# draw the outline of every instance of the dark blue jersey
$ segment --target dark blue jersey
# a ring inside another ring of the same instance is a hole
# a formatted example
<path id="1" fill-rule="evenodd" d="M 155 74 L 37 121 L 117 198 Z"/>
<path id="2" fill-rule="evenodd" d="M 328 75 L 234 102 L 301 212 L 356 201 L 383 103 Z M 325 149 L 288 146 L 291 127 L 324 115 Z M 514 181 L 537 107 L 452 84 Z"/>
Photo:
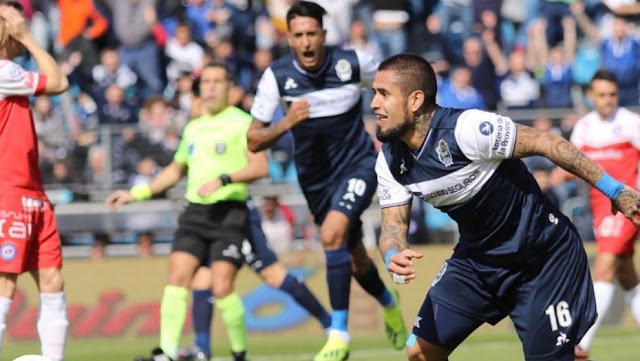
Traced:
<path id="1" fill-rule="evenodd" d="M 409 203 L 414 194 L 450 215 L 458 223 L 460 235 L 459 251 L 476 260 L 496 265 L 516 264 L 529 261 L 542 256 L 567 232 L 573 228 L 568 219 L 559 212 L 542 193 L 531 173 L 519 159 L 511 159 L 516 137 L 516 125 L 511 119 L 491 113 L 477 110 L 462 110 L 438 107 L 431 122 L 430 130 L 421 148 L 415 153 L 399 140 L 384 144 L 377 161 L 376 170 L 380 186 L 378 190 L 381 206 L 387 207 Z"/>
<path id="2" fill-rule="evenodd" d="M 364 128 L 361 111 L 361 86 L 370 82 L 378 66 L 373 60 L 356 51 L 327 47 L 327 57 L 322 67 L 315 73 L 307 72 L 298 65 L 293 54 L 286 55 L 272 63 L 261 78 L 251 111 L 252 116 L 261 122 L 270 123 L 279 104 L 287 109 L 288 105 L 297 100 L 306 99 L 310 105 L 310 117 L 292 129 L 295 147 L 294 157 L 298 173 L 299 182 L 304 191 L 312 191 L 321 190 L 347 173 L 359 167 L 373 167 L 375 160 L 375 151 L 372 140 Z"/>

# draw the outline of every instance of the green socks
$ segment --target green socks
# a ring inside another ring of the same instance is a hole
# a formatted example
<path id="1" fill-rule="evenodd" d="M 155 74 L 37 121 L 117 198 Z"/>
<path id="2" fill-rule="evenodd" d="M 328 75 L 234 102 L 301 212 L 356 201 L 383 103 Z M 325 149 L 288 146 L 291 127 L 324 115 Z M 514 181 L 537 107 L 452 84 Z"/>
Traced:
<path id="1" fill-rule="evenodd" d="M 245 324 L 245 310 L 240 297 L 237 293 L 233 293 L 222 299 L 216 299 L 215 301 L 227 330 L 230 342 L 231 351 L 236 352 L 247 351 L 247 336 Z"/>
<path id="2" fill-rule="evenodd" d="M 177 358 L 179 344 L 180 338 L 186 317 L 188 302 L 188 297 L 190 292 L 187 288 L 171 285 L 167 285 L 164 290 L 160 308 L 160 313 L 161 317 L 160 324 L 160 347 L 164 353 L 173 359 Z"/>

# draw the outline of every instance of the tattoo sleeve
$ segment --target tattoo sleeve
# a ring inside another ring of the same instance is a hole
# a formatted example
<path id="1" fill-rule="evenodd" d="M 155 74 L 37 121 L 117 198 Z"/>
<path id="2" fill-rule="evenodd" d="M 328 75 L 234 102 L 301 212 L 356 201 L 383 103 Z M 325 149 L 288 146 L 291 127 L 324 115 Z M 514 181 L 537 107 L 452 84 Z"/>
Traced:
<path id="1" fill-rule="evenodd" d="M 603 173 L 602 169 L 595 163 L 588 158 L 568 141 L 560 136 L 553 133 L 539 131 L 533 128 L 518 124 L 517 129 L 516 142 L 513 155 L 514 158 L 522 158 L 535 155 L 544 156 L 563 169 L 581 178 L 590 184 L 595 185 L 601 177 Z"/>
<path id="2" fill-rule="evenodd" d="M 388 250 L 395 249 L 402 251 L 408 247 L 407 237 L 408 233 L 411 202 L 406 205 L 396 206 L 392 207 L 382 208 L 381 231 L 379 242 L 379 248 L 383 258 Z"/>

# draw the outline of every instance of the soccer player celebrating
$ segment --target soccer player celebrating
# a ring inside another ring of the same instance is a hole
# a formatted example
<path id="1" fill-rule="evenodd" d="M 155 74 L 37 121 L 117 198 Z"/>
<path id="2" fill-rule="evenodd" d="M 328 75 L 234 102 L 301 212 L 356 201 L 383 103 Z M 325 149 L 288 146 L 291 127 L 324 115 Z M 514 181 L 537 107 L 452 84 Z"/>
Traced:
<path id="1" fill-rule="evenodd" d="M 63 280 L 60 270 L 62 263 L 61 244 L 52 207 L 45 194 L 38 165 L 38 150 L 32 115 L 29 109 L 29 96 L 45 94 L 60 94 L 68 88 L 68 80 L 61 72 L 55 61 L 35 40 L 29 33 L 20 3 L 16 1 L 0 0 L 0 163 L 3 169 L 0 179 L 0 346 L 6 325 L 6 319 L 16 288 L 17 276 L 28 270 L 35 280 L 40 294 L 37 328 L 41 342 L 43 356 L 54 361 L 63 360 L 68 324 Z M 26 47 L 40 69 L 40 73 L 28 72 L 10 60 L 23 54 Z"/>
<path id="2" fill-rule="evenodd" d="M 262 227 L 260 213 L 253 200 L 249 199 L 247 203 L 248 211 L 248 238 L 243 243 L 241 250 L 244 262 L 269 286 L 287 293 L 301 306 L 317 319 L 324 329 L 329 329 L 331 321 L 331 317 L 305 284 L 303 279 L 288 272 L 286 268 L 278 259 L 276 254 L 270 246 Z M 196 273 L 192 282 L 192 316 L 195 338 L 194 343 L 184 348 L 180 349 L 179 354 L 181 360 L 205 361 L 210 359 L 211 353 L 211 328 L 213 313 L 210 273 L 206 266 L 201 266 Z M 199 78 L 194 83 L 192 101 L 192 117 L 199 117 L 200 107 L 202 100 L 199 95 Z M 235 324 L 228 324 L 226 328 L 240 326 Z"/>
<path id="3" fill-rule="evenodd" d="M 525 360 L 574 361 L 574 347 L 597 318 L 595 299 L 585 252 L 575 227 L 542 193 L 535 180 L 519 158 L 535 155 L 544 156 L 562 168 L 583 179 L 606 195 L 617 209 L 640 226 L 640 193 L 612 178 L 562 137 L 517 124 L 507 117 L 477 110 L 462 110 L 439 107 L 435 102 L 437 90 L 436 77 L 429 63 L 417 55 L 399 54 L 381 62 L 373 83 L 374 95 L 371 106 L 378 119 L 377 136 L 384 143 L 376 164 L 382 213 L 380 249 L 394 282 L 403 284 L 417 278 L 412 262 L 423 255 L 407 247 L 407 235 L 412 196 L 416 195 L 450 215 L 459 224 L 460 238 L 450 259 L 445 262 L 427 294 L 407 343 L 409 360 L 445 361 L 451 352 L 470 334 L 483 323 L 495 324 L 506 316 L 510 317 L 522 342 Z"/>
<path id="4" fill-rule="evenodd" d="M 234 291 L 233 284 L 237 271 L 244 261 L 241 252 L 243 242 L 247 235 L 247 184 L 268 175 L 267 159 L 265 153 L 254 153 L 247 150 L 245 136 L 252 118 L 241 110 L 228 104 L 228 93 L 232 84 L 231 73 L 225 65 L 215 63 L 205 66 L 201 73 L 200 94 L 207 111 L 205 115 L 190 121 L 184 129 L 181 141 L 172 161 L 147 185 L 134 186 L 130 191 L 118 190 L 107 198 L 106 202 L 113 210 L 128 202 L 145 200 L 174 186 L 186 175 L 187 179 L 186 197 L 189 204 L 180 216 L 169 260 L 169 283 L 165 288 L 161 303 L 160 348 L 153 351 L 154 356 L 147 360 L 177 359 L 179 341 L 186 316 L 189 291 L 194 274 L 201 265 L 210 265 L 211 286 L 215 300 L 228 331 L 234 361 L 245 361 L 247 348 L 244 309 L 240 296 Z"/>
<path id="5" fill-rule="evenodd" d="M 363 289 L 376 298 L 383 307 L 387 335 L 395 348 L 403 349 L 406 332 L 400 310 L 397 292 L 386 288 L 380 278 L 375 266 L 367 254 L 362 242 L 362 223 L 359 217 L 370 204 L 376 185 L 374 167 L 376 154 L 372 140 L 364 129 L 361 112 L 361 83 L 370 82 L 377 67 L 372 58 L 355 51 L 324 46 L 325 34 L 322 20 L 325 10 L 314 2 L 296 1 L 287 13 L 288 40 L 292 53 L 273 62 L 265 71 L 260 81 L 251 111 L 254 119 L 247 135 L 249 147 L 253 152 L 263 150 L 274 144 L 277 139 L 289 130 L 293 133 L 295 147 L 294 156 L 299 182 L 315 221 L 320 227 L 320 235 L 326 258 L 327 280 L 331 305 L 333 309 L 331 327 L 326 343 L 314 361 L 339 361 L 347 359 L 349 354 L 348 311 L 350 287 L 352 273 Z M 273 125 L 268 126 L 281 102 L 288 104 L 285 117 Z"/>
<path id="6" fill-rule="evenodd" d="M 588 95 L 596 108 L 577 122 L 571 136 L 571 142 L 607 172 L 627 185 L 636 186 L 638 182 L 638 162 L 640 158 L 640 116 L 622 107 L 618 107 L 619 89 L 615 74 L 605 70 L 599 70 L 593 77 L 589 85 Z M 633 260 L 634 245 L 638 232 L 637 227 L 620 213 L 613 214 L 607 197 L 595 189 L 591 189 L 591 201 L 593 214 L 594 232 L 597 244 L 597 251 L 593 271 L 593 276 L 597 310 L 600 317 L 579 343 L 579 347 L 576 351 L 576 359 L 586 360 L 591 342 L 602 320 L 611 306 L 615 290 L 614 279 L 618 281 L 626 293 L 625 298 L 636 320 L 640 324 L 640 286 Z"/>

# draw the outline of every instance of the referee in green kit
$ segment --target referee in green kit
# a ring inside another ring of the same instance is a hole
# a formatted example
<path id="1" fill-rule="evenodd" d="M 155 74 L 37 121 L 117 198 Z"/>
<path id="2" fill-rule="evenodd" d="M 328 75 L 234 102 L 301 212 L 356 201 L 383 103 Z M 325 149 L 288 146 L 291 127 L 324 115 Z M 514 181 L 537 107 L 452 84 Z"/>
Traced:
<path id="1" fill-rule="evenodd" d="M 179 339 L 186 316 L 191 279 L 200 265 L 210 266 L 213 294 L 225 324 L 236 327 L 228 327 L 232 353 L 235 360 L 244 360 L 246 352 L 246 329 L 244 325 L 244 310 L 240 296 L 233 290 L 233 280 L 243 262 L 241 246 L 247 232 L 247 208 L 245 202 L 248 196 L 247 183 L 268 176 L 268 164 L 265 152 L 253 153 L 247 150 L 246 135 L 252 116 L 227 103 L 228 93 L 232 85 L 231 73 L 225 65 L 215 63 L 205 66 L 200 76 L 200 93 L 204 108 L 204 115 L 190 121 L 185 127 L 180 144 L 172 162 L 167 166 L 147 185 L 134 186 L 130 191 L 117 190 L 107 198 L 106 203 L 113 210 L 128 202 L 145 200 L 174 186 L 183 176 L 187 175 L 187 186 L 186 197 L 189 203 L 179 220 L 169 259 L 169 282 L 164 291 L 161 304 L 160 348 L 152 351 L 154 356 L 165 354 L 174 361 L 177 357 Z"/>

